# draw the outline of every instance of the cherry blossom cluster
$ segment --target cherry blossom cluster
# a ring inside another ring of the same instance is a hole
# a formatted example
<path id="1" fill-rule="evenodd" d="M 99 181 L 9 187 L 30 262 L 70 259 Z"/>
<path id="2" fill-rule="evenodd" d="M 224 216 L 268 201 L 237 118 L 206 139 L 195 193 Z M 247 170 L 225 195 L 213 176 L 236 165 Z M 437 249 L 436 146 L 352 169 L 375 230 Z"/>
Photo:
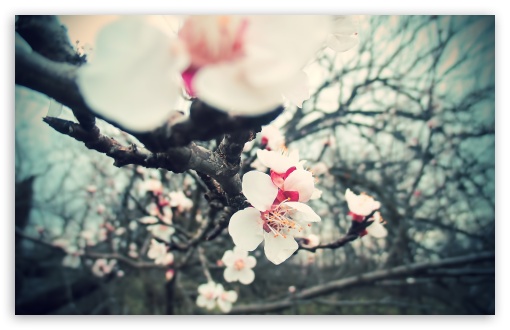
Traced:
<path id="1" fill-rule="evenodd" d="M 197 97 L 211 106 L 235 115 L 256 116 L 270 111 L 282 104 L 285 99 L 298 106 L 310 96 L 307 75 L 302 71 L 306 64 L 325 46 L 337 51 L 346 51 L 358 43 L 354 17 L 301 15 L 283 16 L 242 16 L 201 16 L 185 17 L 177 34 L 170 35 L 140 17 L 122 18 L 108 25 L 97 34 L 93 60 L 79 70 L 77 82 L 86 103 L 99 115 L 133 131 L 149 131 L 162 125 L 171 117 L 173 106 L 179 100 L 182 87 L 192 97 Z"/>

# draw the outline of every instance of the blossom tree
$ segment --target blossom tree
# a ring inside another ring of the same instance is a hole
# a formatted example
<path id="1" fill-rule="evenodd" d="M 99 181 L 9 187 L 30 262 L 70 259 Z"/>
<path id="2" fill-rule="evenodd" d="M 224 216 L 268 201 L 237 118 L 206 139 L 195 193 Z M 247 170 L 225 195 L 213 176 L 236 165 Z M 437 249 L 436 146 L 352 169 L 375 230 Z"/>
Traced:
<path id="1" fill-rule="evenodd" d="M 16 16 L 15 54 L 17 164 L 32 150 L 26 141 L 42 142 L 35 131 L 20 132 L 25 120 L 42 101 L 48 109 L 41 132 L 60 142 L 54 174 L 41 174 L 34 188 L 34 207 L 21 226 L 16 212 L 16 275 L 26 279 L 16 295 L 16 313 L 133 314 L 265 313 L 288 312 L 300 314 L 360 313 L 491 314 L 494 308 L 494 21 L 491 17 L 452 17 L 244 16 L 215 16 L 162 17 L 177 28 L 165 30 L 150 17 L 117 17 L 100 29 L 91 48 L 70 41 L 62 16 Z M 38 258 L 40 253 L 50 257 L 65 282 L 54 289 L 54 299 L 41 307 L 41 297 L 30 291 L 31 275 L 27 266 L 18 268 L 18 258 Z M 483 59 L 487 67 L 473 65 Z"/>

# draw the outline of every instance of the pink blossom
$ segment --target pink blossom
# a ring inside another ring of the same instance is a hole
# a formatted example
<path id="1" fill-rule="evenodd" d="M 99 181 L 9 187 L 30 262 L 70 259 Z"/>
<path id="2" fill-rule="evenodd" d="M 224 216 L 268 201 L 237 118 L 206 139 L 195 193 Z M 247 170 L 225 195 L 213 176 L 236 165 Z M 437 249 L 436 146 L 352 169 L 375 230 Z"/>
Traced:
<path id="1" fill-rule="evenodd" d="M 277 198 L 279 190 L 268 175 L 257 171 L 252 171 L 245 174 L 242 181 L 242 191 L 247 199 L 253 206 L 236 212 L 229 221 L 229 232 L 236 246 L 248 251 L 253 251 L 263 241 L 265 242 L 264 249 L 267 258 L 275 264 L 280 264 L 292 255 L 299 248 L 293 236 L 300 233 L 311 222 L 317 222 L 321 219 L 310 207 L 303 203 L 290 201 L 279 202 Z"/>
<path id="2" fill-rule="evenodd" d="M 254 115 L 261 114 L 271 110 L 283 102 L 282 95 L 296 93 L 298 97 L 291 97 L 297 104 L 309 95 L 300 93 L 304 73 L 300 70 L 320 47 L 326 38 L 331 26 L 330 18 L 326 16 L 308 16 L 193 16 L 188 18 L 179 32 L 180 39 L 186 46 L 190 59 L 190 65 L 182 74 L 188 93 L 201 99 L 215 107 L 235 114 Z"/>

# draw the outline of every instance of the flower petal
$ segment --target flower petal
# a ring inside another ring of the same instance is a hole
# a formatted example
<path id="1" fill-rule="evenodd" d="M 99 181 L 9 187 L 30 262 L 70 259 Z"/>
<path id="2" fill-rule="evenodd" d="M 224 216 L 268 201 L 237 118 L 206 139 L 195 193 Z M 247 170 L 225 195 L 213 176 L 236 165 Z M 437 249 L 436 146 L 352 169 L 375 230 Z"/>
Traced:
<path id="1" fill-rule="evenodd" d="M 284 184 L 284 191 L 295 191 L 299 192 L 299 202 L 308 202 L 313 194 L 315 188 L 314 179 L 312 173 L 308 171 L 304 170 L 295 170 L 285 179 Z"/>
<path id="2" fill-rule="evenodd" d="M 222 260 L 226 267 L 228 267 L 232 266 L 235 260 L 234 252 L 231 250 L 227 250 L 224 254 L 222 258 Z"/>
<path id="3" fill-rule="evenodd" d="M 208 301 L 203 295 L 199 295 L 197 298 L 196 302 L 197 306 L 204 308 L 207 305 Z"/>
<path id="4" fill-rule="evenodd" d="M 372 236 L 376 238 L 382 238 L 386 237 L 388 233 L 386 228 L 379 222 L 378 221 L 374 221 L 371 225 L 366 228 L 367 233 Z"/>
<path id="5" fill-rule="evenodd" d="M 227 313 L 229 313 L 231 311 L 232 307 L 232 303 L 228 301 L 222 300 L 221 299 L 216 302 L 218 302 L 218 306 L 222 312 Z"/>
<path id="6" fill-rule="evenodd" d="M 269 175 L 261 172 L 255 171 L 250 171 L 243 175 L 242 182 L 242 189 L 243 193 L 247 199 L 250 204 L 260 211 L 265 211 L 270 209 L 274 200 L 278 193 L 278 189 L 273 183 Z"/>
<path id="7" fill-rule="evenodd" d="M 322 45 L 330 31 L 332 22 L 330 16 L 306 15 L 272 15 L 268 16 L 249 16 L 249 27 L 246 32 L 245 50 L 246 54 L 246 78 L 254 85 L 263 85 L 288 79 L 294 77 Z"/>
<path id="8" fill-rule="evenodd" d="M 201 295 L 205 295 L 209 292 L 214 290 L 216 286 L 217 285 L 213 282 L 209 282 L 207 283 L 206 283 L 199 285 L 197 290 Z"/>
<path id="9" fill-rule="evenodd" d="M 285 205 L 295 210 L 295 212 L 292 216 L 293 220 L 301 222 L 317 222 L 321 221 L 321 220 L 320 216 L 315 213 L 311 207 L 303 203 L 299 202 L 286 202 Z"/>
<path id="10" fill-rule="evenodd" d="M 290 257 L 298 248 L 298 244 L 297 243 L 292 236 L 288 236 L 285 238 L 281 236 L 275 236 L 274 234 L 265 232 L 264 235 L 265 244 L 264 247 L 265 254 L 269 261 L 270 261 L 276 265 L 280 264 Z"/>
<path id="11" fill-rule="evenodd" d="M 223 276 L 224 274 L 224 279 L 228 282 L 234 282 L 238 280 L 239 280 L 239 271 L 238 271 L 232 267 L 227 267 L 224 271 Z"/>
<path id="12" fill-rule="evenodd" d="M 284 102 L 281 93 L 291 82 L 289 80 L 282 85 L 269 85 L 261 87 L 255 87 L 249 84 L 241 73 L 242 69 L 239 64 L 231 63 L 226 63 L 204 67 L 198 71 L 194 77 L 192 87 L 197 97 L 206 103 L 220 110 L 228 112 L 232 115 L 257 116 L 272 111 Z"/>
<path id="13" fill-rule="evenodd" d="M 380 202 L 376 201 L 371 197 L 365 194 L 357 195 L 353 193 L 350 189 L 347 189 L 345 195 L 346 200 L 348 204 L 349 210 L 353 213 L 360 216 L 367 216 L 375 210 L 379 209 L 381 205 Z"/>
<path id="14" fill-rule="evenodd" d="M 287 99 L 293 104 L 300 108 L 302 107 L 303 102 L 310 98 L 310 93 L 309 88 L 308 77 L 305 73 L 301 71 L 294 77 L 293 82 L 287 89 L 282 92 L 283 96 Z"/>
<path id="15" fill-rule="evenodd" d="M 263 241 L 263 235 L 262 220 L 260 217 L 260 212 L 253 208 L 246 208 L 235 213 L 230 220 L 228 229 L 229 233 L 233 240 L 235 245 L 240 247 L 248 251 L 253 251 Z"/>
<path id="16" fill-rule="evenodd" d="M 334 20 L 333 27 L 331 33 L 328 37 L 326 42 L 327 46 L 338 52 L 344 52 L 350 49 L 358 44 L 359 40 L 357 34 L 358 25 L 355 17 L 351 16 L 337 16 Z"/>
<path id="17" fill-rule="evenodd" d="M 299 159 L 296 161 L 295 157 L 296 153 L 292 153 L 288 156 L 282 155 L 280 151 L 257 150 L 257 156 L 260 161 L 264 166 L 268 167 L 274 171 L 281 174 L 286 172 L 290 168 L 294 166 L 298 168 Z"/>
<path id="18" fill-rule="evenodd" d="M 228 301 L 232 303 L 236 302 L 238 298 L 238 295 L 236 291 L 230 290 L 231 291 L 226 291 L 224 297 L 223 296 L 224 300 Z"/>
<path id="19" fill-rule="evenodd" d="M 256 258 L 252 256 L 248 256 L 245 260 L 245 265 L 247 268 L 251 268 L 255 267 L 257 262 Z"/>
<path id="20" fill-rule="evenodd" d="M 107 26 L 98 33 L 94 60 L 89 64 L 82 66 L 78 72 L 77 83 L 86 102 L 97 114 L 122 126 L 133 131 L 146 131 L 156 128 L 163 124 L 173 111 L 173 104 L 179 99 L 180 87 L 177 78 L 181 67 L 185 62 L 180 59 L 186 56 L 177 43 L 173 41 L 163 32 L 139 18 L 131 17 L 121 19 Z"/>
<path id="21" fill-rule="evenodd" d="M 247 285 L 252 283 L 255 278 L 255 274 L 252 269 L 248 268 L 245 268 L 238 272 L 238 279 L 240 283 Z"/>
<path id="22" fill-rule="evenodd" d="M 241 258 L 245 259 L 248 255 L 248 251 L 245 250 L 238 246 L 236 246 L 233 249 L 233 253 L 234 253 L 236 260 L 237 258 Z"/>

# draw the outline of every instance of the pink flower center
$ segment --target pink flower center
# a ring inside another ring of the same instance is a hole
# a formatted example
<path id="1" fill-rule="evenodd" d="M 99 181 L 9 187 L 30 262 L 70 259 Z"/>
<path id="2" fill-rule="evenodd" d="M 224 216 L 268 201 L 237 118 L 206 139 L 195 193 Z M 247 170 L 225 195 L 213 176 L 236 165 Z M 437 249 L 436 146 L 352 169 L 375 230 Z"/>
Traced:
<path id="1" fill-rule="evenodd" d="M 243 269 L 245 267 L 245 263 L 243 259 L 237 259 L 234 263 L 234 268 L 239 271 Z"/>
<path id="2" fill-rule="evenodd" d="M 261 217 L 263 221 L 263 228 L 267 233 L 272 232 L 275 237 L 280 236 L 286 238 L 290 231 L 296 230 L 300 232 L 304 229 L 302 226 L 292 219 L 292 215 L 293 215 L 295 211 L 287 206 L 283 203 L 272 206 L 272 209 L 261 213 Z"/>
<path id="3" fill-rule="evenodd" d="M 248 23 L 246 19 L 234 16 L 195 16 L 187 19 L 179 33 L 179 37 L 185 44 L 190 56 L 191 63 L 189 67 L 182 75 L 187 92 L 194 97 L 195 93 L 192 86 L 193 79 L 196 73 L 201 67 L 222 62 L 229 62 L 241 58 L 244 54 L 244 39 L 245 33 Z"/>

